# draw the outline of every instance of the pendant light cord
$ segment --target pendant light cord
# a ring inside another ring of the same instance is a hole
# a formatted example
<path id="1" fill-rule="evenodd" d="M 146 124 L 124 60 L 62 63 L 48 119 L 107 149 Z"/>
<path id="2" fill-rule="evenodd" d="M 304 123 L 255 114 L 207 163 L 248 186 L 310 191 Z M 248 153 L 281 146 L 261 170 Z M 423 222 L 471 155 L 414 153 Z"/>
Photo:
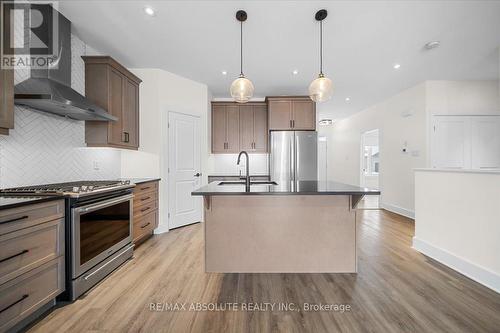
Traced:
<path id="1" fill-rule="evenodd" d="M 323 75 L 323 62 L 322 64 L 323 58 L 323 20 L 321 20 L 320 23 L 320 75 Z"/>
<path id="2" fill-rule="evenodd" d="M 242 66 L 243 62 L 243 43 L 242 38 L 243 40 L 243 36 L 242 29 L 243 23 L 244 22 L 240 21 L 240 76 L 243 76 Z"/>

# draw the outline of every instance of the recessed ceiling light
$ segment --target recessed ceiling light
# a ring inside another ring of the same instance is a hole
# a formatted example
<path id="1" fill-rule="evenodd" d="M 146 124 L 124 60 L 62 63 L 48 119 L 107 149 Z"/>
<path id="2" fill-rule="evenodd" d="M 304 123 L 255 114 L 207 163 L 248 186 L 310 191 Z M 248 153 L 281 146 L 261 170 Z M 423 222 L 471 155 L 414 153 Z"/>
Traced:
<path id="1" fill-rule="evenodd" d="M 227 75 L 227 71 L 222 71 L 222 73 L 221 71 L 222 75 Z"/>
<path id="2" fill-rule="evenodd" d="M 292 71 L 293 76 L 294 75 L 296 75 L 300 72 L 296 69 Z"/>
<path id="3" fill-rule="evenodd" d="M 350 97 L 346 97 L 345 100 L 347 102 L 351 101 L 350 100 Z"/>
<path id="4" fill-rule="evenodd" d="M 433 41 L 429 42 L 424 45 L 425 49 L 430 50 L 436 48 L 440 46 L 440 41 Z"/>
<path id="5" fill-rule="evenodd" d="M 394 69 L 398 69 L 402 66 L 398 63 L 395 63 L 393 66 Z"/>
<path id="6" fill-rule="evenodd" d="M 155 16 L 155 11 L 152 7 L 148 6 L 146 6 L 145 8 L 144 6 L 144 11 L 147 15 L 151 16 Z"/>

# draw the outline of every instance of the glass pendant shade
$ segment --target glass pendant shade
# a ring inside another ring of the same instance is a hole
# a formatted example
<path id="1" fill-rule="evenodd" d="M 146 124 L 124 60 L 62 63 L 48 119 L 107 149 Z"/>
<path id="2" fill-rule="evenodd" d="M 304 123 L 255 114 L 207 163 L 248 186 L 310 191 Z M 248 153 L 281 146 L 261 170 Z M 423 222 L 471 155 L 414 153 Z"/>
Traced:
<path id="1" fill-rule="evenodd" d="M 309 87 L 309 95 L 311 99 L 315 102 L 323 102 L 329 100 L 333 95 L 333 85 L 332 81 L 328 78 L 324 77 L 324 75 L 320 74 L 319 77 L 312 82 Z"/>
<path id="2" fill-rule="evenodd" d="M 230 90 L 231 95 L 236 102 L 241 103 L 245 103 L 249 101 L 253 95 L 254 91 L 254 86 L 250 80 L 241 75 L 240 77 L 233 81 L 231 85 Z"/>

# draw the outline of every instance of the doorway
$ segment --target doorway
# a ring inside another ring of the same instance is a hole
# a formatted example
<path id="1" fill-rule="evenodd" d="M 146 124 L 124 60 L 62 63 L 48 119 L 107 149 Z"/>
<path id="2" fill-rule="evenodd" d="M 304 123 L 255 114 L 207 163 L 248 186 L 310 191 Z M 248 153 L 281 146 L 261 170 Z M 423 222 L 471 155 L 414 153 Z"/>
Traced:
<path id="1" fill-rule="evenodd" d="M 172 229 L 201 221 L 202 213 L 202 202 L 200 197 L 192 197 L 190 193 L 201 185 L 201 178 L 200 143 L 199 117 L 173 112 L 169 112 L 168 117 L 168 204 L 168 221 L 169 229 Z"/>
<path id="2" fill-rule="evenodd" d="M 361 139 L 360 174 L 360 186 L 372 189 L 379 189 L 380 156 L 379 135 L 379 129 L 374 129 L 363 133 L 362 132 Z M 358 208 L 363 209 L 379 209 L 379 196 L 366 196 L 358 203 Z"/>

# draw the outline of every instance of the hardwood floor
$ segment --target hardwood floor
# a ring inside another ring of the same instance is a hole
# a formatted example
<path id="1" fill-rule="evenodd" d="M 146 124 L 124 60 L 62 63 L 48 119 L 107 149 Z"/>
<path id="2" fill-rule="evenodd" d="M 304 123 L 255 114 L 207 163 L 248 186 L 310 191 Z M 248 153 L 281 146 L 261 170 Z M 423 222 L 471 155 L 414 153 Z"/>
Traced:
<path id="1" fill-rule="evenodd" d="M 414 233 L 413 221 L 388 212 L 369 210 L 359 212 L 359 274 L 206 274 L 203 270 L 203 225 L 199 224 L 181 228 L 153 238 L 137 249 L 135 257 L 81 299 L 55 310 L 31 328 L 31 332 L 271 332 L 500 332 L 500 295 L 411 249 L 411 238 Z M 176 303 L 208 303 L 245 302 L 294 303 L 299 307 L 304 303 L 341 304 L 350 305 L 351 310 L 346 312 L 320 311 L 278 311 L 275 306 L 273 311 L 168 311 L 150 311 L 151 303 Z M 289 255 L 294 255 L 292 243 Z"/>

